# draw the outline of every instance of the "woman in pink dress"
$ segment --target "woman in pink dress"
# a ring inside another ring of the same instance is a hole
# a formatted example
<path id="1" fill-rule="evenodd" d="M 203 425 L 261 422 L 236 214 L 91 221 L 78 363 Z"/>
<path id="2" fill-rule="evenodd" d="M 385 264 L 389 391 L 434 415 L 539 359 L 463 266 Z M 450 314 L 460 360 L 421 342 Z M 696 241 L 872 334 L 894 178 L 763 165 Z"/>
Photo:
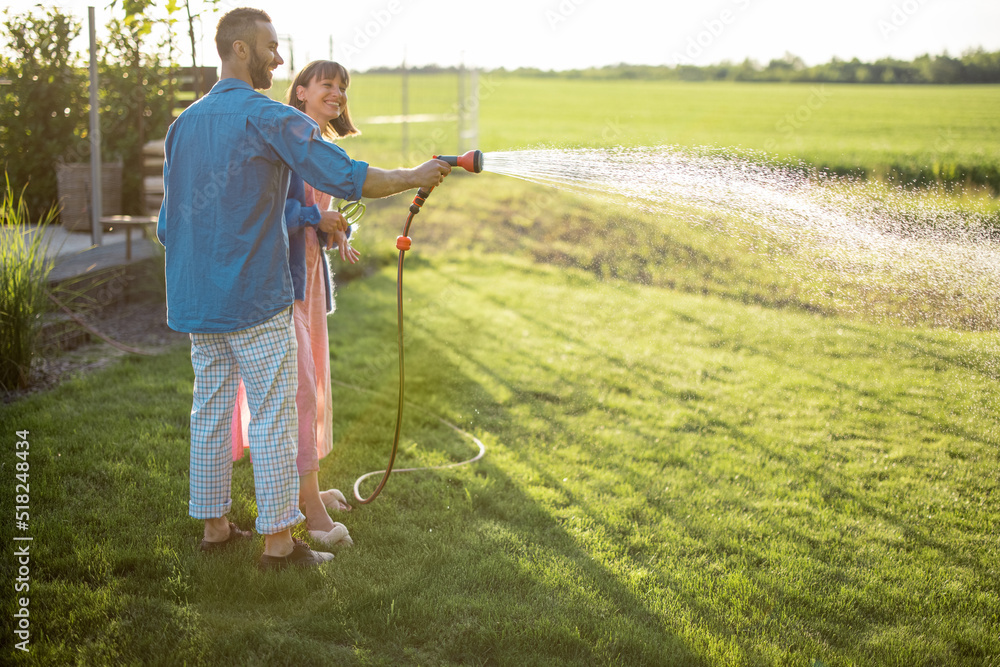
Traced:
<path id="1" fill-rule="evenodd" d="M 347 223 L 339 212 L 329 210 L 332 196 L 315 190 L 292 172 L 285 210 L 289 241 L 289 261 L 295 293 L 293 312 L 298 348 L 298 389 L 296 398 L 299 426 L 297 466 L 300 477 L 299 505 L 306 517 L 308 531 L 311 537 L 327 545 L 354 544 L 345 526 L 332 520 L 327 510 L 347 511 L 352 509 L 339 489 L 320 491 L 318 481 L 319 463 L 332 449 L 332 405 L 327 317 L 334 309 L 332 286 L 324 248 L 337 247 L 342 260 L 355 263 L 361 255 L 349 244 Z M 347 106 L 348 71 L 338 63 L 323 60 L 310 63 L 298 75 L 288 91 L 286 102 L 308 115 L 318 124 L 325 138 L 330 139 L 360 133 L 351 121 Z M 244 389 L 241 382 L 233 417 L 232 430 L 234 460 L 241 457 L 247 441 L 246 432 L 249 416 Z"/>

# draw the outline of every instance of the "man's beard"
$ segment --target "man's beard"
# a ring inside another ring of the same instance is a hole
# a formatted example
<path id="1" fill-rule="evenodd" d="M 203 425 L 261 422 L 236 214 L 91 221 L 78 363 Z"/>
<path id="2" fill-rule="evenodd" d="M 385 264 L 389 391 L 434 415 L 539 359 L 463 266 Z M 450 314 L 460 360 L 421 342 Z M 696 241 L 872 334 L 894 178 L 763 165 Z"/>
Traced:
<path id="1" fill-rule="evenodd" d="M 249 65 L 252 87 L 256 90 L 266 90 L 270 88 L 272 84 L 272 79 L 269 64 L 265 62 L 259 57 L 254 49 L 251 53 Z"/>

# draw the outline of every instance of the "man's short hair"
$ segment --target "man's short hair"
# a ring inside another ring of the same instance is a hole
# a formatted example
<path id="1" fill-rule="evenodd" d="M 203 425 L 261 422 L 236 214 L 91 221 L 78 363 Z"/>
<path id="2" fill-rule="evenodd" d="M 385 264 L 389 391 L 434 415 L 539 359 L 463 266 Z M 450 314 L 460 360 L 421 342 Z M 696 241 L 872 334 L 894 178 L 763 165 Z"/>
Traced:
<path id="1" fill-rule="evenodd" d="M 217 26 L 215 39 L 218 53 L 221 59 L 226 60 L 234 53 L 232 44 L 239 39 L 252 46 L 256 45 L 257 21 L 272 23 L 271 17 L 263 10 L 243 7 L 231 10 L 221 18 Z"/>

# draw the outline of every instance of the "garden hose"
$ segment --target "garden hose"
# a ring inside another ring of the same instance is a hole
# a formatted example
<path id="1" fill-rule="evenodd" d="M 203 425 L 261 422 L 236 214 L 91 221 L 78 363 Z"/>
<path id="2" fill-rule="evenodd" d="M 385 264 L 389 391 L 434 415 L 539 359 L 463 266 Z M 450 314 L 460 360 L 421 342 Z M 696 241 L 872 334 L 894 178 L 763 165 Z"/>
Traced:
<path id="1" fill-rule="evenodd" d="M 411 248 L 411 242 L 408 232 L 414 216 L 418 214 L 433 188 L 420 188 L 412 201 L 401 235 L 397 237 L 396 246 L 398 250 L 397 283 L 397 329 L 399 380 L 396 421 L 392 446 L 386 470 L 367 473 L 356 480 L 354 486 L 354 497 L 361 504 L 370 503 L 380 494 L 391 474 L 398 448 L 404 402 L 403 289 L 403 267 L 405 252 Z M 461 156 L 433 156 L 453 166 L 459 166 L 473 173 L 479 173 L 482 169 L 482 153 L 476 149 Z M 478 461 L 485 453 L 485 446 L 477 438 L 439 417 L 435 417 L 442 423 L 475 442 L 480 450 L 477 456 L 463 462 L 438 466 L 400 469 L 399 472 L 456 467 Z M 359 487 L 363 479 L 382 473 L 382 478 L 373 493 L 367 498 L 361 498 Z M 343 386 L 351 386 L 337 382 Z"/>

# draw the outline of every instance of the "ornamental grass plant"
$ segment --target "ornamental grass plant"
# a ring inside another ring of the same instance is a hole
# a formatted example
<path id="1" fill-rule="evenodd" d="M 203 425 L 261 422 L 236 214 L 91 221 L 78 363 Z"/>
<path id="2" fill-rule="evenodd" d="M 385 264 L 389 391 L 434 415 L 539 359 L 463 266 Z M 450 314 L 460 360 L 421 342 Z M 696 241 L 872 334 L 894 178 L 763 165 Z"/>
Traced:
<path id="1" fill-rule="evenodd" d="M 43 315 L 48 304 L 47 277 L 54 263 L 46 254 L 48 244 L 44 231 L 56 216 L 58 210 L 54 206 L 33 226 L 25 196 L 25 189 L 15 192 L 5 172 L 5 186 L 0 214 L 0 220 L 3 226 L 0 238 L 0 387 L 7 391 L 26 387 L 30 379 L 32 362 L 39 339 Z"/>

